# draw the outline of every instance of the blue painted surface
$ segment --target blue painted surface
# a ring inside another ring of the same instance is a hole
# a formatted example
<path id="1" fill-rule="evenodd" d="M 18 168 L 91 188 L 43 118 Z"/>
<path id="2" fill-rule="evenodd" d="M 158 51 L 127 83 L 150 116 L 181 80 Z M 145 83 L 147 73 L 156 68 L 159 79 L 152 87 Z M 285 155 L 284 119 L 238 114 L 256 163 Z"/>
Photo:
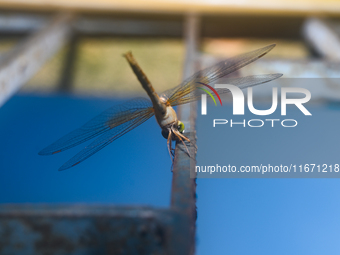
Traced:
<path id="1" fill-rule="evenodd" d="M 249 254 L 274 254 L 278 255 L 295 254 L 340 254 L 340 247 L 338 239 L 340 232 L 340 179 L 223 179 L 197 179 L 197 186 L 198 198 L 197 202 L 198 212 L 198 255 L 211 254 L 217 255 L 228 254 L 238 255 Z M 208 108 L 208 116 L 199 116 L 197 122 L 198 144 L 198 165 L 221 164 L 244 165 L 277 164 L 304 164 L 309 163 L 324 164 L 340 164 L 340 133 L 340 108 L 338 104 L 318 106 L 310 104 L 305 105 L 313 116 L 305 116 L 294 106 L 287 108 L 287 116 L 280 116 L 280 108 L 269 118 L 284 119 L 296 119 L 299 124 L 294 128 L 272 127 L 250 128 L 220 126 L 212 129 L 212 118 L 219 118 L 234 119 L 238 121 L 245 119 L 266 119 L 268 116 L 257 116 L 246 112 L 245 116 L 232 116 L 231 105 L 216 107 L 211 104 Z M 270 107 L 258 105 L 259 109 L 267 109 Z"/>
<path id="2" fill-rule="evenodd" d="M 51 202 L 68 202 L 134 204 L 144 204 L 167 207 L 169 203 L 171 184 L 171 164 L 166 148 L 166 140 L 161 136 L 159 128 L 153 118 L 74 168 L 61 172 L 56 171 L 63 163 L 79 151 L 83 145 L 57 155 L 43 157 L 36 155 L 40 150 L 66 133 L 78 127 L 107 108 L 117 103 L 117 100 L 57 96 L 49 97 L 26 95 L 18 95 L 13 98 L 0 109 L 0 203 Z M 197 194 L 198 192 L 197 251 L 198 255 L 215 254 L 339 254 L 340 250 L 338 239 L 340 232 L 340 179 L 198 179 Z M 310 108 L 313 115 L 311 119 L 306 119 L 293 110 L 290 114 L 301 121 L 301 128 L 289 131 L 261 129 L 227 130 L 219 140 L 215 140 L 200 118 L 198 120 L 198 163 L 214 161 L 208 153 L 213 151 L 216 159 L 233 159 L 235 163 L 242 162 L 250 164 L 260 159 L 283 163 L 299 158 L 303 162 L 313 160 L 335 163 L 339 158 L 339 144 L 340 108 L 336 106 L 317 106 Z M 215 145 L 214 149 L 206 145 L 207 140 Z M 226 119 L 232 113 L 225 112 Z M 254 117 L 247 115 L 248 119 Z"/>
<path id="3" fill-rule="evenodd" d="M 0 109 L 0 140 L 2 144 L 0 151 L 0 203 L 55 202 L 79 202 L 129 204 L 145 204 L 166 207 L 170 202 L 171 180 L 171 161 L 167 152 L 166 141 L 161 135 L 161 131 L 153 117 L 134 130 L 120 138 L 77 166 L 62 172 L 57 171 L 60 166 L 90 142 L 85 143 L 62 153 L 50 156 L 38 156 L 39 151 L 62 136 L 85 123 L 108 108 L 125 100 L 68 97 L 64 96 L 36 96 L 19 95 L 14 97 Z"/>

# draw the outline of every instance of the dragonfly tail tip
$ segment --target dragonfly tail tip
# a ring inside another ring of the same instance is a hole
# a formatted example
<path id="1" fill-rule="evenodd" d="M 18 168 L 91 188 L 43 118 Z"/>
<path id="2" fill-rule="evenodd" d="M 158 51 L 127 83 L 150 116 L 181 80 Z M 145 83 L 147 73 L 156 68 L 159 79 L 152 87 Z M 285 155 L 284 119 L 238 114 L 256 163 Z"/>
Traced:
<path id="1" fill-rule="evenodd" d="M 130 55 L 132 55 L 132 53 L 133 52 L 129 51 L 123 54 L 121 55 L 126 58 Z"/>

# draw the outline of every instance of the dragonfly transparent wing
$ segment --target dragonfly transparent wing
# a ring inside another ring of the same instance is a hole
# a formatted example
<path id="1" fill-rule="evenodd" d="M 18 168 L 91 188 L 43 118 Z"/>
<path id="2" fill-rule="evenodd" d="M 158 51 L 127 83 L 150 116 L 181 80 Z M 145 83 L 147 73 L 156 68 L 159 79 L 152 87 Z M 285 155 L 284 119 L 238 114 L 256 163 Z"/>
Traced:
<path id="1" fill-rule="evenodd" d="M 181 84 L 174 88 L 164 92 L 163 95 L 167 98 L 169 103 L 173 106 L 181 104 L 188 102 L 188 98 L 192 101 L 198 99 L 193 99 L 203 92 L 198 92 L 197 87 L 202 87 L 202 85 L 196 82 L 206 83 L 204 84 L 210 84 L 233 72 L 234 72 L 260 58 L 266 54 L 276 46 L 273 44 L 263 48 L 230 58 L 219 63 L 211 67 L 202 70 L 196 73 L 182 82 Z M 257 83 L 254 81 L 259 79 L 255 76 L 251 76 L 247 79 L 252 79 L 252 86 L 266 82 L 272 80 L 270 75 L 266 77 L 261 77 L 260 80 L 268 80 L 266 81 Z M 279 78 L 281 74 L 275 74 L 275 77 Z M 236 83 L 236 80 L 233 81 Z M 184 98 L 184 100 L 180 99 Z"/>
<path id="2" fill-rule="evenodd" d="M 150 118 L 153 114 L 153 109 L 150 100 L 143 98 L 136 98 L 127 102 L 110 108 L 91 120 L 81 127 L 71 132 L 50 145 L 38 153 L 41 155 L 50 155 L 58 153 L 71 148 L 89 140 L 97 136 L 105 133 L 109 133 L 114 135 L 112 131 L 118 129 L 115 129 L 119 126 L 126 126 L 125 124 L 131 123 L 133 121 L 140 118 L 140 116 L 145 116 L 147 113 Z M 136 123 L 135 127 L 142 123 L 143 122 Z"/>
<path id="3" fill-rule="evenodd" d="M 153 108 L 148 108 L 141 111 L 136 117 L 129 120 L 123 123 L 112 128 L 107 132 L 103 134 L 95 140 L 88 146 L 87 146 L 72 158 L 59 168 L 59 171 L 65 170 L 78 164 L 94 154 L 106 146 L 120 137 L 138 126 L 147 120 L 154 115 Z"/>
<path id="4" fill-rule="evenodd" d="M 227 84 L 234 85 L 242 89 L 245 88 L 265 83 L 276 79 L 282 76 L 282 74 L 265 74 L 263 75 L 259 75 L 242 77 L 238 78 L 229 78 L 223 79 L 223 84 Z M 187 94 L 178 98 L 174 101 L 174 105 L 178 105 L 187 103 L 201 99 L 201 95 L 206 93 L 200 89 L 194 89 L 194 90 Z M 230 89 L 216 88 L 215 90 L 219 95 L 223 94 L 230 93 Z M 195 84 L 196 88 L 200 87 L 204 89 L 204 85 L 200 84 L 201 83 L 197 83 Z"/>

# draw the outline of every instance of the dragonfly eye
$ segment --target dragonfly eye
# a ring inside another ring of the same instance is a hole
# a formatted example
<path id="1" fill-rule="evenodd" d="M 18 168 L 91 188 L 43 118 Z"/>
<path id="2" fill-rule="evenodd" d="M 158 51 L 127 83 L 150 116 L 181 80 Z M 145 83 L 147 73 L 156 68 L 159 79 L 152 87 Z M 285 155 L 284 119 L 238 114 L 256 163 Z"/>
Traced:
<path id="1" fill-rule="evenodd" d="M 167 129 L 162 129 L 162 135 L 166 140 L 168 138 L 169 132 Z"/>
<path id="2" fill-rule="evenodd" d="M 184 131 L 185 128 L 184 123 L 180 121 L 178 121 L 178 125 L 177 128 L 180 133 L 184 133 L 185 129 Z"/>

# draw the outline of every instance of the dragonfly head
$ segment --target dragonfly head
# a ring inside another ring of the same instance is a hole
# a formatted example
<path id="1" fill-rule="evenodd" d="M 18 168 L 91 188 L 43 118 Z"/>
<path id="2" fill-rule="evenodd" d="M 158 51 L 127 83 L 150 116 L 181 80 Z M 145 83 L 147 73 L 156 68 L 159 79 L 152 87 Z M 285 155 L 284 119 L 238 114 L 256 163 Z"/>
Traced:
<path id="1" fill-rule="evenodd" d="M 173 125 L 170 129 L 166 128 L 162 129 L 162 136 L 166 139 L 168 139 L 169 131 L 169 129 L 171 130 L 175 129 L 179 131 L 182 135 L 183 134 L 185 130 L 185 126 L 183 122 L 179 121 L 178 120 L 177 124 L 173 124 Z M 172 140 L 176 140 L 176 136 L 174 135 L 172 135 Z"/>

